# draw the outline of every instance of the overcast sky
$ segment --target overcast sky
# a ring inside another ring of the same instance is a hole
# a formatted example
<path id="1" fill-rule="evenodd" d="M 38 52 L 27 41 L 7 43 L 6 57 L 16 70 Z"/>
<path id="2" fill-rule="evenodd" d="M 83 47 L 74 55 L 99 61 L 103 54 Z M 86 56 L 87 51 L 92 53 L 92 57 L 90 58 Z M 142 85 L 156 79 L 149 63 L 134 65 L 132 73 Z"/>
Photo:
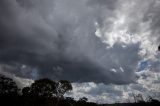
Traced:
<path id="1" fill-rule="evenodd" d="M 126 100 L 133 91 L 147 95 L 153 95 L 158 94 L 156 97 L 160 96 L 160 88 L 157 86 L 160 86 L 160 54 L 157 50 L 160 40 L 160 0 L 0 0 L 0 73 L 12 76 L 12 74 L 17 81 L 17 78 L 30 79 L 34 80 L 37 79 L 47 77 L 54 80 L 64 79 L 73 82 L 74 90 L 68 95 L 76 97 L 86 96 L 90 98 L 90 101 L 111 102 Z M 150 84 L 153 87 L 149 87 Z"/>

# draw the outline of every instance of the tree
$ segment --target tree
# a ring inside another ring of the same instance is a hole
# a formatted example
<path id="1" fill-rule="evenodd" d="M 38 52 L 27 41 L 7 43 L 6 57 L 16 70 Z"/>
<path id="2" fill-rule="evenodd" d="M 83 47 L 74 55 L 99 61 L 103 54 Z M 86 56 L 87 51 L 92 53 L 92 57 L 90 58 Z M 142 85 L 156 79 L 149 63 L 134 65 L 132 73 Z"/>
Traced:
<path id="1" fill-rule="evenodd" d="M 49 79 L 45 78 L 44 79 L 40 79 L 35 81 L 30 87 L 24 87 L 22 90 L 23 97 L 24 96 L 29 96 L 40 97 L 44 97 L 49 98 L 54 96 L 57 97 L 63 97 L 64 93 L 68 91 L 72 90 L 72 86 L 70 82 L 65 80 L 62 80 L 55 82 Z"/>
<path id="2" fill-rule="evenodd" d="M 63 80 L 59 80 L 61 81 L 57 82 L 57 87 L 56 85 L 57 89 L 56 87 L 57 92 L 56 92 L 58 97 L 64 97 L 62 96 L 66 93 L 64 92 L 71 91 L 73 89 L 71 83 L 69 81 Z"/>
<path id="3" fill-rule="evenodd" d="M 18 92 L 19 90 L 16 84 L 12 79 L 8 78 L 3 75 L 0 74 L 0 95 L 10 95 L 8 96 L 15 95 L 13 96 L 18 95 Z"/>
<path id="4" fill-rule="evenodd" d="M 85 97 L 83 97 L 79 99 L 79 102 L 87 102 L 89 100 Z"/>
<path id="5" fill-rule="evenodd" d="M 29 96 L 30 94 L 30 87 L 24 87 L 22 90 L 23 97 L 24 96 Z"/>
<path id="6" fill-rule="evenodd" d="M 31 86 L 30 89 L 26 88 L 22 91 L 25 93 L 29 93 L 33 96 L 44 97 L 48 97 L 46 98 L 53 97 L 51 96 L 55 93 L 56 89 L 56 83 L 53 81 L 49 79 L 45 78 L 45 79 L 36 80 Z"/>
<path id="7" fill-rule="evenodd" d="M 142 94 L 136 94 L 132 93 L 133 97 L 134 97 L 135 103 L 143 103 L 144 101 Z"/>
<path id="8" fill-rule="evenodd" d="M 147 102 L 158 103 L 159 101 L 155 99 L 150 96 L 149 95 L 146 99 Z"/>

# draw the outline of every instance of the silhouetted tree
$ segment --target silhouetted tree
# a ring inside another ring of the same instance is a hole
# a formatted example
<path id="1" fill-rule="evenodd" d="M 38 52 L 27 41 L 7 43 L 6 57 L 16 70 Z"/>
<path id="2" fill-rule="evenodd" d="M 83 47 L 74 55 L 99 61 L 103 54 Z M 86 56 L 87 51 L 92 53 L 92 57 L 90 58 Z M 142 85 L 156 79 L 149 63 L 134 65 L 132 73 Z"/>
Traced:
<path id="1" fill-rule="evenodd" d="M 29 95 L 34 96 L 41 97 L 45 97 L 47 98 L 55 96 L 58 97 L 63 97 L 64 93 L 68 91 L 72 90 L 72 86 L 70 82 L 65 80 L 62 80 L 55 82 L 49 79 L 45 78 L 46 79 L 40 79 L 35 81 L 31 86 L 32 87 L 26 87 L 22 89 L 22 94 L 25 96 Z"/>
<path id="2" fill-rule="evenodd" d="M 150 96 L 148 96 L 146 100 L 148 102 L 158 103 L 159 101 L 155 99 L 154 99 Z"/>
<path id="3" fill-rule="evenodd" d="M 25 88 L 23 89 L 23 93 L 26 94 L 28 93 L 32 95 L 32 96 L 43 97 L 47 97 L 48 98 L 53 96 L 54 93 L 55 95 L 56 89 L 56 83 L 53 81 L 49 79 L 45 78 L 45 79 L 36 80 L 31 86 L 29 90 L 29 88 Z"/>
<path id="4" fill-rule="evenodd" d="M 59 80 L 61 81 L 57 82 L 57 84 L 56 88 L 57 92 L 56 92 L 58 97 L 64 97 L 62 96 L 66 93 L 64 92 L 71 91 L 73 89 L 71 83 L 69 81 L 63 80 Z"/>
<path id="5" fill-rule="evenodd" d="M 8 78 L 3 75 L 0 75 L 0 95 L 17 95 L 19 90 L 16 84 L 12 79 Z"/>
<path id="6" fill-rule="evenodd" d="M 31 87 L 24 87 L 22 90 L 23 97 L 24 96 L 29 96 L 31 91 L 30 88 Z"/>
<path id="7" fill-rule="evenodd" d="M 79 99 L 79 102 L 87 102 L 89 100 L 85 97 L 83 97 Z"/>
<path id="8" fill-rule="evenodd" d="M 132 94 L 134 98 L 135 103 L 141 103 L 145 102 L 143 98 L 142 94 L 136 94 L 132 93 Z"/>

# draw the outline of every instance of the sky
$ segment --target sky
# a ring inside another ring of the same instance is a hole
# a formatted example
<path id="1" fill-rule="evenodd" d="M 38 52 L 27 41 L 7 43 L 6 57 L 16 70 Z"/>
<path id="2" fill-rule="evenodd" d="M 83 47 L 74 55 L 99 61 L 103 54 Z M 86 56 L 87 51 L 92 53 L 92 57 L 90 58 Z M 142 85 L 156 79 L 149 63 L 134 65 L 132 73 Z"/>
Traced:
<path id="1" fill-rule="evenodd" d="M 132 93 L 140 93 L 146 97 L 151 95 L 156 98 L 160 98 L 160 53 L 157 49 L 160 43 L 160 0 L 1 0 L 0 3 L 0 73 L 7 75 L 16 80 L 19 86 L 26 86 L 34 80 L 47 77 L 53 80 L 68 80 L 72 82 L 74 88 L 72 92 L 65 94 L 68 96 L 77 97 L 81 97 L 85 96 L 89 98 L 89 101 L 95 101 L 101 103 L 113 103 L 117 101 L 125 101 L 130 98 L 132 100 Z"/>

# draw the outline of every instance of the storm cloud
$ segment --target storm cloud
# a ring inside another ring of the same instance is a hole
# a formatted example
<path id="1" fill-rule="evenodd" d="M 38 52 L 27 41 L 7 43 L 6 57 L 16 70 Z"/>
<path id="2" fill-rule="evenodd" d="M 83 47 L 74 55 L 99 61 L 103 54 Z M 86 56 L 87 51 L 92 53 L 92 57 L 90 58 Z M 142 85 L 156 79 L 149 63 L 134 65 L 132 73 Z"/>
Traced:
<path id="1" fill-rule="evenodd" d="M 21 77 L 36 79 L 46 77 L 53 79 L 65 79 L 74 82 L 95 82 L 99 83 L 101 82 L 106 84 L 110 83 L 121 84 L 136 83 L 137 77 L 136 72 L 138 68 L 138 64 L 143 60 L 150 60 L 155 64 L 155 52 L 160 38 L 159 13 L 160 4 L 158 0 L 142 0 L 140 1 L 136 0 L 131 2 L 127 0 L 82 0 L 78 1 L 72 0 L 23 0 L 1 0 L 0 3 L 0 63 L 5 64 L 11 68 L 5 70 L 7 71 Z M 145 5 L 138 6 L 142 4 Z"/>

